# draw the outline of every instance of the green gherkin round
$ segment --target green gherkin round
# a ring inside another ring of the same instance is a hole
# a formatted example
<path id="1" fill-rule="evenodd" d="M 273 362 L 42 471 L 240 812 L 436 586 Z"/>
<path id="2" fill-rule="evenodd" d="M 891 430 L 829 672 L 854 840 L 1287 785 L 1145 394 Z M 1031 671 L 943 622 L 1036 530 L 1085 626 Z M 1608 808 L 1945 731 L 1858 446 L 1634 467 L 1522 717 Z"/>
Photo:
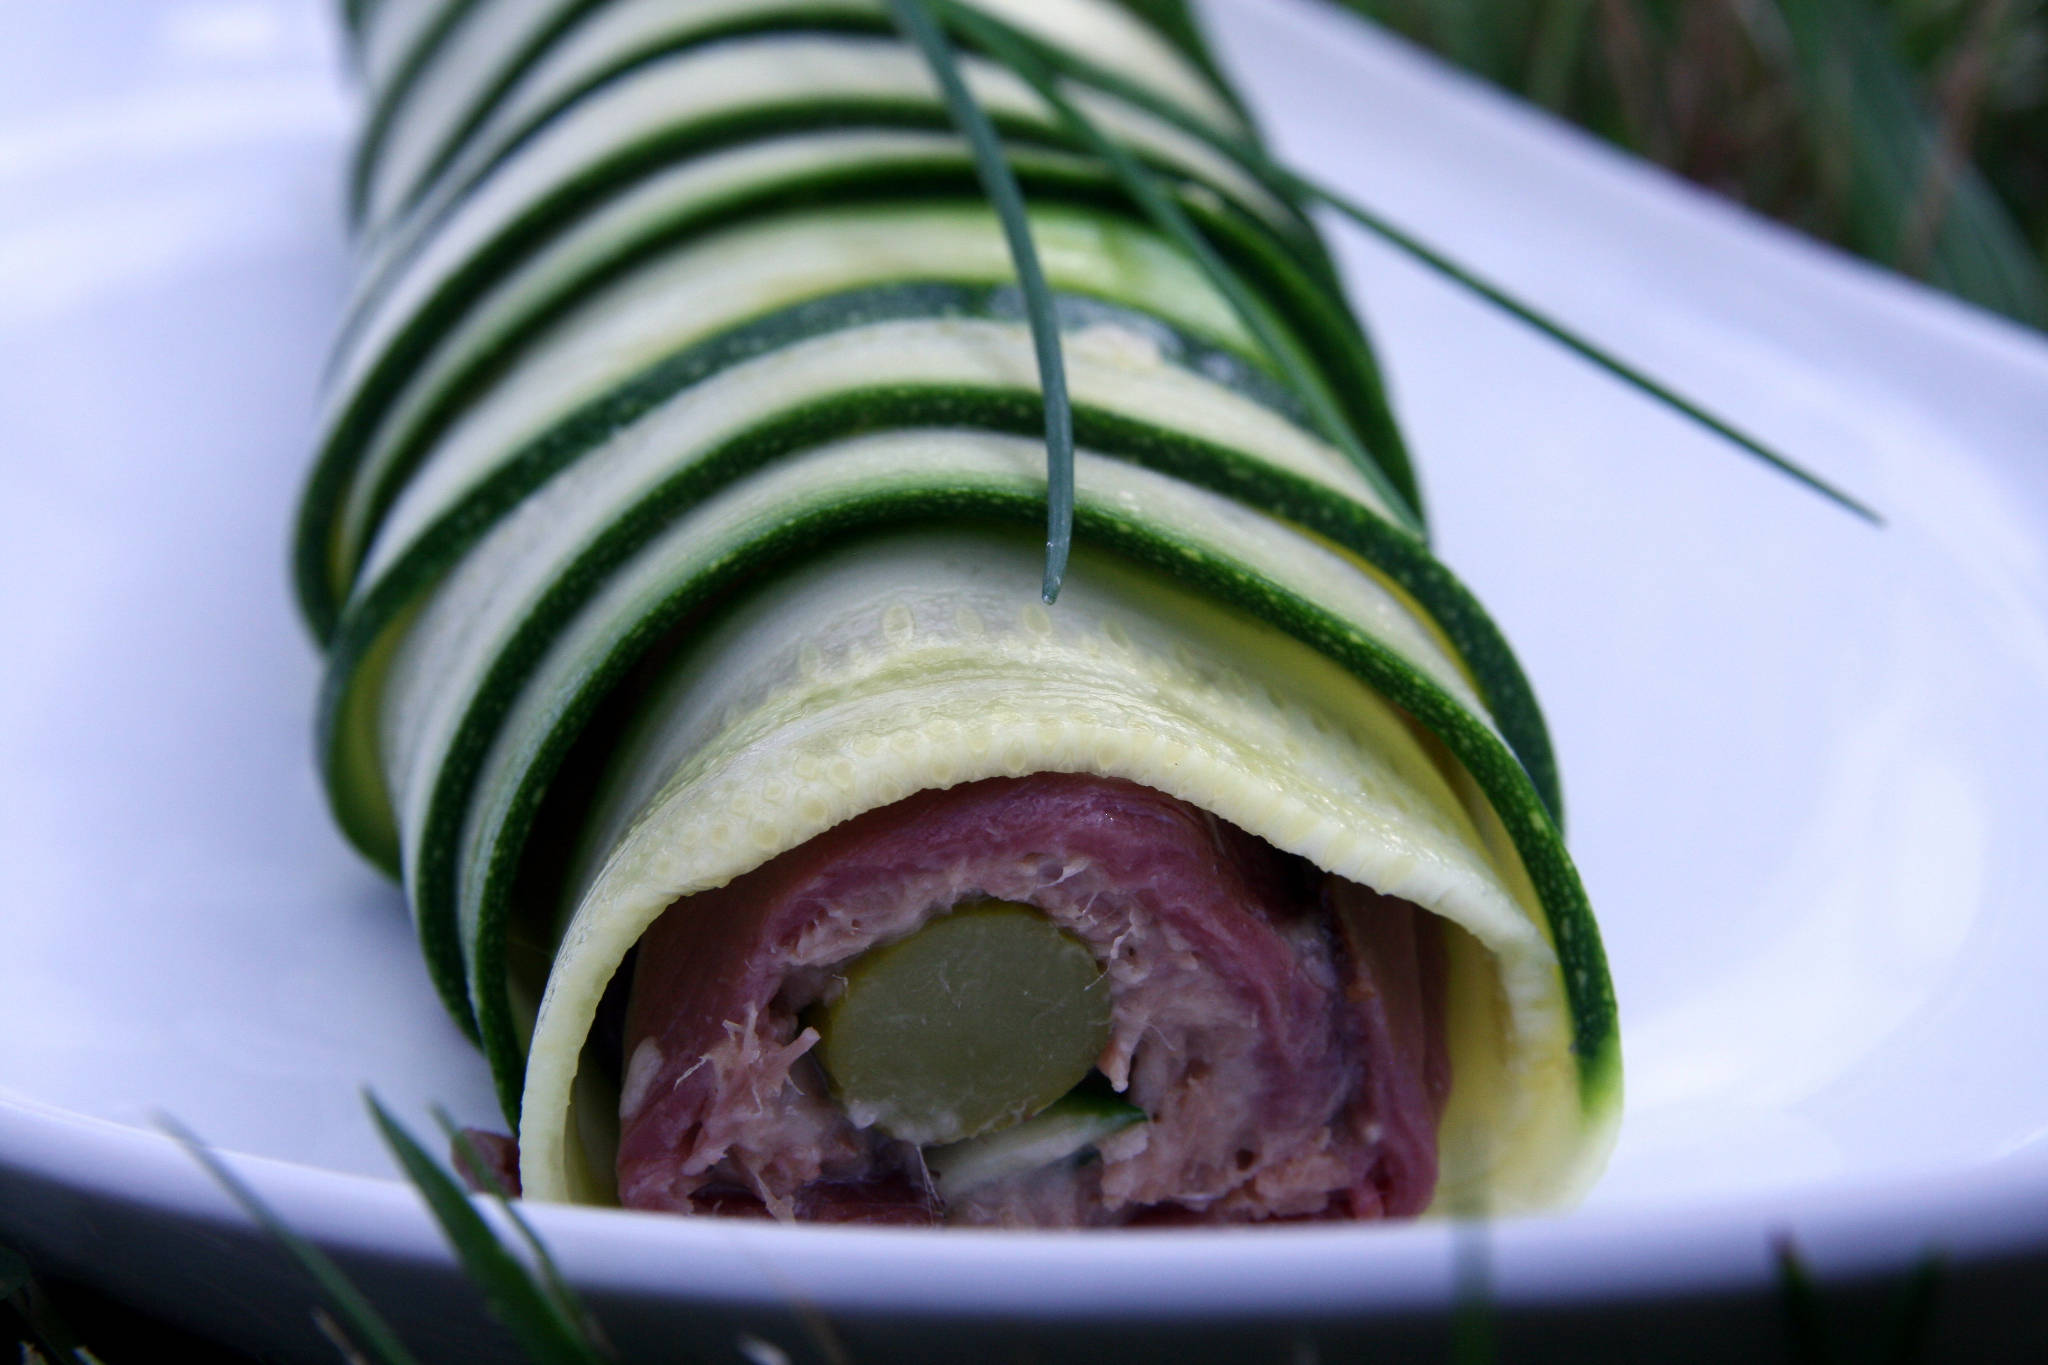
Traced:
<path id="1" fill-rule="evenodd" d="M 957 908 L 901 941 L 872 950 L 847 966 L 845 991 L 818 1013 L 818 1059 L 856 1121 L 871 1122 L 894 1136 L 921 1144 L 947 1143 L 987 1133 L 1029 1117 L 1064 1095 L 1087 1075 L 1109 1040 L 1109 987 L 1090 950 L 1032 906 L 987 899 Z"/>

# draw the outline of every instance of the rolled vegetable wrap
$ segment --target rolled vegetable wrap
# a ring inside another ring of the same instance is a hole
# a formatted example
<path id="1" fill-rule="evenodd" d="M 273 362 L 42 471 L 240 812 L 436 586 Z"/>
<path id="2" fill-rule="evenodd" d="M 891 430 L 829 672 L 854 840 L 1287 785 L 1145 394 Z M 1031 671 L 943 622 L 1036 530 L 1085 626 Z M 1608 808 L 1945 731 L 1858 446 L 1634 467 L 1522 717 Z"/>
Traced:
<path id="1" fill-rule="evenodd" d="M 297 544 L 300 599 L 328 651 L 321 748 L 336 815 L 363 852 L 403 878 L 431 975 L 497 1078 L 527 1196 L 799 1219 L 1059 1225 L 1337 1218 L 1550 1207 L 1574 1197 L 1604 1162 L 1620 1106 L 1613 1004 L 1596 928 L 1562 840 L 1549 740 L 1523 674 L 1485 612 L 1402 521 L 1416 490 L 1366 342 L 1306 221 L 1189 127 L 1250 136 L 1180 9 L 1154 0 L 989 0 L 981 9 L 1187 113 L 1178 126 L 1101 90 L 1073 97 L 1200 233 L 1199 254 L 1039 94 L 987 54 L 958 59 L 1023 188 L 1065 366 L 1075 436 L 1072 564 L 1055 606 L 1038 600 L 1048 482 L 1038 361 L 1010 247 L 930 71 L 876 3 L 367 0 L 352 17 L 374 112 L 354 172 L 364 271 L 340 340 Z"/>

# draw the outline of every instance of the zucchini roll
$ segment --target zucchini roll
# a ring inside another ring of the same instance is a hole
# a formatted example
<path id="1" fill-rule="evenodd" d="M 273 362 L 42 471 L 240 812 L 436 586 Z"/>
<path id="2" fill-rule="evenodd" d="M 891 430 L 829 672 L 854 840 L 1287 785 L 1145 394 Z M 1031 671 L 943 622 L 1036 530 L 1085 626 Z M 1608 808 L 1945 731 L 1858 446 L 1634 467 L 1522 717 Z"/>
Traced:
<path id="1" fill-rule="evenodd" d="M 931 71 L 874 0 L 358 0 L 348 15 L 372 112 L 350 178 L 361 280 L 342 327 L 296 545 L 299 600 L 329 659 L 319 724 L 326 783 L 343 830 L 404 884 L 433 982 L 493 1068 L 527 1197 L 802 1220 L 1062 1226 L 1379 1217 L 1556 1207 L 1595 1176 L 1611 1143 L 1621 1093 L 1613 1002 L 1596 928 L 1561 838 L 1556 773 L 1539 709 L 1499 630 L 1403 519 L 1420 498 L 1366 337 L 1302 213 L 1218 147 L 1253 134 L 1173 0 L 980 0 L 979 9 L 1122 83 L 1068 95 L 1172 200 L 1214 260 L 1197 255 L 996 51 L 957 58 L 1023 190 L 1065 362 L 1075 439 L 1072 560 L 1056 605 L 1039 601 L 1048 482 L 1038 359 L 1009 244 Z"/>

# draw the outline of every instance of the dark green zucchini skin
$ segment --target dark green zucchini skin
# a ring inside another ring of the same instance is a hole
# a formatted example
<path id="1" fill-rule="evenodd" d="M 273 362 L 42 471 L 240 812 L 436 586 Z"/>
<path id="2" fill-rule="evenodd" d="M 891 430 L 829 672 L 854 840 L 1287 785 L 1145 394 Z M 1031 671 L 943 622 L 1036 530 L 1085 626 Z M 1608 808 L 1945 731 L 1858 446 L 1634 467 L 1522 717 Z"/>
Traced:
<path id="1" fill-rule="evenodd" d="M 1515 756 L 1405 663 L 1345 622 L 1221 557 L 1192 550 L 1111 509 L 1082 505 L 1076 511 L 1076 544 L 1108 550 L 1172 576 L 1287 632 L 1336 660 L 1443 740 L 1491 798 L 1538 890 L 1567 980 L 1582 983 L 1569 994 L 1580 1083 L 1590 1105 L 1605 1100 L 1617 1082 L 1619 1055 L 1616 1010 L 1602 945 L 1583 885 Z M 879 533 L 973 523 L 1027 530 L 1042 522 L 1042 505 L 1029 494 L 938 484 L 850 501 L 793 517 L 775 535 L 748 546 L 714 576 L 678 583 L 653 616 L 621 623 L 618 648 L 600 665 L 567 708 L 527 777 L 506 832 L 510 847 L 522 845 L 552 778 L 582 733 L 651 647 L 739 592 L 826 548 Z M 564 577 L 564 589 L 547 600 L 479 694 L 444 774 L 456 795 L 443 806 L 443 830 L 428 845 L 437 850 L 452 848 L 462 787 L 474 780 L 479 753 L 504 717 L 508 699 L 566 618 L 589 600 L 581 582 L 606 567 L 594 557 Z M 437 907 L 433 938 L 422 923 L 423 940 L 445 997 L 485 1048 L 509 1121 L 516 1123 L 525 1056 L 499 973 L 462 979 L 462 948 L 455 908 Z M 517 856 L 503 855 L 478 915 L 471 962 L 490 963 L 503 959 Z M 435 864 L 421 882 L 446 887 L 455 869 Z M 605 555 L 630 553 L 625 543 Z"/>
<path id="2" fill-rule="evenodd" d="M 1022 307 L 1013 287 L 922 283 L 835 294 L 749 323 L 671 356 L 546 431 L 448 511 L 351 607 L 331 645 L 320 722 L 333 803 L 358 846 L 389 870 L 398 871 L 398 849 L 374 819 L 356 813 L 355 797 L 370 777 L 351 768 L 351 716 L 377 677 L 371 659 L 385 633 L 499 520 L 548 479 L 659 405 L 735 363 L 837 331 L 896 320 L 935 317 L 1021 319 Z M 1553 771 L 1548 742 L 1519 667 L 1499 630 L 1468 591 L 1410 537 L 1369 511 L 1245 452 L 1084 403 L 1075 412 L 1076 438 L 1088 447 L 1226 494 L 1331 540 L 1376 566 L 1429 611 L 1465 658 L 1503 733 L 1531 771 Z M 660 523 L 754 468 L 835 437 L 900 427 L 963 426 L 1027 435 L 1042 427 L 1035 391 L 874 385 L 827 395 L 773 413 L 675 474 L 645 505 L 619 511 L 621 530 L 609 553 L 627 555 Z M 1254 401 L 1300 421 L 1300 407 L 1283 387 L 1245 358 L 1106 301 L 1071 296 L 1062 301 L 1066 324 L 1076 329 L 1111 322 L 1146 328 L 1174 363 L 1225 383 Z M 573 576 L 578 582 L 601 582 L 604 568 L 587 565 Z M 433 957 L 452 962 L 454 945 L 444 939 Z M 426 900 L 441 877 L 419 883 Z"/>
<path id="3" fill-rule="evenodd" d="M 452 1015 L 483 1047 L 515 1124 L 525 1046 L 506 966 L 521 873 L 552 784 L 594 719 L 656 651 L 675 651 L 704 620 L 830 544 L 962 521 L 1007 530 L 1043 524 L 1041 494 L 937 468 L 900 487 L 846 490 L 735 546 L 717 566 L 677 578 L 651 608 L 626 617 L 508 786 L 485 847 L 466 842 L 494 745 L 542 660 L 649 548 L 720 494 L 850 435 L 947 428 L 1028 437 L 1042 428 L 1039 396 L 1029 384 L 874 383 L 788 396 L 618 505 L 542 590 L 484 633 L 488 645 L 423 786 L 399 804 L 388 683 L 423 614 L 478 549 L 507 534 L 525 507 L 667 408 L 737 368 L 809 341 L 907 320 L 952 318 L 1020 324 L 1023 311 L 1013 284 L 912 274 L 776 306 L 660 355 L 622 358 L 590 399 L 532 431 L 387 553 L 371 553 L 403 498 L 432 480 L 452 436 L 601 291 L 696 250 L 711 237 L 819 209 L 974 202 L 974 174 L 964 151 L 857 163 L 755 185 L 650 222 L 562 278 L 533 286 L 550 251 L 660 175 L 719 154 L 818 129 L 944 130 L 937 100 L 851 105 L 817 102 L 638 142 L 592 146 L 582 169 L 493 230 L 345 367 L 301 506 L 294 567 L 302 610 L 328 652 L 318 740 L 330 798 L 344 829 L 368 857 L 406 882 L 430 972 Z M 1396 591 L 1437 634 L 1477 694 L 1476 710 L 1364 626 L 1246 568 L 1220 543 L 1191 541 L 1136 511 L 1081 494 L 1075 542 L 1152 570 L 1308 644 L 1403 710 L 1481 790 L 1535 889 L 1569 1006 L 1573 1057 L 1589 1111 L 1614 1102 L 1619 1064 L 1613 991 L 1585 892 L 1564 848 L 1557 763 L 1531 685 L 1496 624 L 1430 548 L 1368 501 L 1291 469 L 1273 453 L 1098 402 L 1075 406 L 1076 441 L 1091 453 L 1222 497 L 1271 524 L 1337 549 Z M 1272 216 L 1158 159 L 1203 232 L 1254 288 L 1399 491 L 1420 507 L 1419 487 L 1366 329 L 1343 301 L 1326 250 L 1297 210 Z M 546 122 L 570 116 L 577 99 L 639 68 L 625 61 L 458 180 L 459 152 L 520 77 L 603 8 L 603 0 L 578 0 L 509 57 L 391 225 L 342 338 L 349 352 L 482 186 L 525 165 Z M 1163 362 L 1316 437 L 1303 404 L 1253 348 L 1179 324 L 1138 299 L 1066 290 L 1057 301 L 1068 333 L 1106 325 L 1149 338 Z M 999 120 L 1030 203 L 1149 232 L 1114 177 L 1041 122 Z M 351 201 L 360 213 L 378 155 L 436 54 L 482 0 L 445 0 L 379 90 L 353 164 Z M 513 324 L 461 360 L 396 439 L 386 435 L 418 375 L 451 355 L 460 326 L 494 299 L 529 287 L 535 295 Z M 815 8 L 705 31 L 701 44 L 773 31 L 872 41 L 886 26 L 823 0 Z M 1114 0 L 1166 39 L 1242 115 L 1183 0 Z M 343 0 L 348 29 L 362 35 L 391 0 Z M 342 515 L 351 501 L 369 510 L 359 545 L 340 546 Z"/>
<path id="4" fill-rule="evenodd" d="M 432 354 L 436 344 L 487 291 L 591 208 L 659 166 L 651 165 L 604 190 L 577 185 L 500 234 L 429 299 L 352 394 L 329 430 L 300 503 L 294 566 L 302 612 L 322 640 L 334 630 L 343 585 L 333 577 L 330 546 L 339 503 L 402 382 Z M 898 163 L 762 186 L 755 194 L 703 207 L 702 211 L 650 224 L 644 237 L 571 282 L 469 369 L 417 430 L 393 480 L 373 495 L 380 511 L 388 506 L 412 465 L 469 403 L 517 360 L 523 346 L 577 301 L 648 260 L 711 232 L 807 206 L 963 198 L 974 190 L 973 172 L 963 159 Z M 1258 224 L 1226 207 L 1192 200 L 1186 206 L 1235 266 L 1277 300 L 1290 331 L 1332 377 L 1333 386 L 1377 450 L 1395 452 L 1402 470 L 1409 468 L 1374 357 L 1332 292 Z M 1104 171 L 1020 158 L 1018 173 L 1034 203 L 1094 208 L 1136 222 L 1132 209 Z"/>

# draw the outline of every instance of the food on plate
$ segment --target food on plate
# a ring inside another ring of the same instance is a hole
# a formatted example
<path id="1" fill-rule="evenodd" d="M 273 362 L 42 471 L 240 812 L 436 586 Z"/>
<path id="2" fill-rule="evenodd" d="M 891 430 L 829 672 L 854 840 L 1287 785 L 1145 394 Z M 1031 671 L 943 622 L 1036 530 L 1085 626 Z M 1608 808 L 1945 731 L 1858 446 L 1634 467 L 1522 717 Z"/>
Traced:
<path id="1" fill-rule="evenodd" d="M 1596 928 L 1560 835 L 1556 775 L 1539 710 L 1499 630 L 1408 524 L 1418 492 L 1366 338 L 1301 210 L 1205 139 L 1099 90 L 1070 118 L 988 53 L 959 54 L 970 90 L 1001 131 L 1049 290 L 1074 424 L 1072 559 L 1056 603 L 1041 602 L 1049 472 L 1031 294 L 930 68 L 878 2 L 361 0 L 351 21 L 372 111 L 351 180 L 362 273 L 337 348 L 296 550 L 300 599 L 329 656 L 321 725 L 327 787 L 348 836 L 404 882 L 432 979 L 492 1064 L 528 1197 L 800 1220 L 1063 1226 L 1370 1218 L 1556 1206 L 1598 1173 L 1620 1108 L 1613 1004 Z M 1181 7 L 1158 0 L 984 0 L 982 9 L 1236 139 L 1251 132 Z M 1131 173 L 1165 186 L 1228 276 L 1133 195 Z M 1137 153 L 1139 172 L 1091 156 L 1076 117 Z"/>

